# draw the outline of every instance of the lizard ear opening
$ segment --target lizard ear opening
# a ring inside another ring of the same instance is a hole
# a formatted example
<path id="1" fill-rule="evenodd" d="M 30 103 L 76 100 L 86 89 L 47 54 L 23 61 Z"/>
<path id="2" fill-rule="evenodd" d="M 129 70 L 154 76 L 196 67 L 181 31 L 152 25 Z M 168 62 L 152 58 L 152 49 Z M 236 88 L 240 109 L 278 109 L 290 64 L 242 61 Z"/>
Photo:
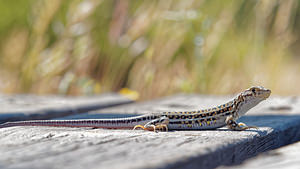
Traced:
<path id="1" fill-rule="evenodd" d="M 251 89 L 252 93 L 256 94 L 254 93 L 256 93 L 256 89 L 254 88 Z"/>

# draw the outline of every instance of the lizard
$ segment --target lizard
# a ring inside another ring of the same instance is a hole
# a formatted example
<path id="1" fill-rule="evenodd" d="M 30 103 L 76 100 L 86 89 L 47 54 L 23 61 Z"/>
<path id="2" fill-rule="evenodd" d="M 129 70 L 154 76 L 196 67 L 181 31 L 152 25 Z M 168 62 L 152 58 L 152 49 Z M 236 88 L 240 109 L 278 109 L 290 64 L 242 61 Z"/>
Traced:
<path id="1" fill-rule="evenodd" d="M 206 109 L 191 111 L 181 111 L 175 112 L 170 111 L 157 113 L 152 113 L 126 118 L 104 119 L 90 119 L 68 120 L 37 120 L 25 121 L 7 122 L 3 124 L 0 124 L 0 128 L 19 126 L 46 126 L 69 127 L 90 127 L 95 128 L 118 129 L 136 129 L 141 128 L 144 130 L 155 131 L 162 130 L 166 131 L 171 130 L 199 130 L 214 129 L 226 126 L 232 130 L 238 130 L 240 131 L 252 128 L 257 128 L 254 126 L 248 126 L 243 123 L 237 123 L 236 120 L 247 113 L 246 112 L 270 96 L 271 92 L 272 91 L 261 86 L 253 86 L 240 93 L 230 101 L 224 104 Z"/>

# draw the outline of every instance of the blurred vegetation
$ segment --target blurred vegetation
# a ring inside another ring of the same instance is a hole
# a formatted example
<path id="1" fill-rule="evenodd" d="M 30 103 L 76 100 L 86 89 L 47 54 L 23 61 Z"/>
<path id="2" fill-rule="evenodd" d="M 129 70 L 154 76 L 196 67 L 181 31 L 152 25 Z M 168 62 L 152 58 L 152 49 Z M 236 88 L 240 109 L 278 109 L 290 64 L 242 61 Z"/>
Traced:
<path id="1" fill-rule="evenodd" d="M 157 1 L 127 0 L 28 0 L 24 1 L 10 0 L 0 0 L 0 92 L 5 93 L 27 93 L 46 94 L 53 93 L 77 95 L 82 94 L 92 94 L 120 90 L 125 93 L 139 94 L 141 99 L 148 99 L 180 92 L 197 93 L 225 94 L 237 92 L 252 85 L 262 85 L 272 89 L 274 93 L 284 95 L 299 95 L 300 52 L 300 0 L 268 0 L 264 1 L 228 0 L 161 0 Z"/>

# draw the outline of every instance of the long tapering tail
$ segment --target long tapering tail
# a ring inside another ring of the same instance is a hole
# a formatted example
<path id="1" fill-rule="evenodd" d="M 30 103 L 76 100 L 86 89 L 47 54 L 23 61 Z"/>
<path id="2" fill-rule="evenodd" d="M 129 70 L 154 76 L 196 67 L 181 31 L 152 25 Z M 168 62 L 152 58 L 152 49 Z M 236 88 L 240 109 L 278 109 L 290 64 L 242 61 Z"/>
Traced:
<path id="1" fill-rule="evenodd" d="M 80 127 L 80 124 L 82 124 L 82 121 L 77 121 L 77 123 L 74 123 L 74 120 L 34 120 L 30 121 L 24 121 L 8 122 L 1 124 L 0 123 L 0 128 L 14 127 L 17 126 L 58 126 L 75 127 Z M 89 123 L 88 121 L 87 123 Z"/>
<path id="2" fill-rule="evenodd" d="M 0 124 L 0 128 L 12 127 L 13 125 L 9 122 L 5 122 L 7 123 Z"/>
<path id="3" fill-rule="evenodd" d="M 12 127 L 17 126 L 43 126 L 64 127 L 86 127 L 101 128 L 122 129 L 130 129 L 137 125 L 137 119 L 135 118 L 123 118 L 119 119 L 96 119 L 76 120 L 40 120 L 24 121 L 8 122 L 1 124 L 0 123 L 0 128 Z"/>

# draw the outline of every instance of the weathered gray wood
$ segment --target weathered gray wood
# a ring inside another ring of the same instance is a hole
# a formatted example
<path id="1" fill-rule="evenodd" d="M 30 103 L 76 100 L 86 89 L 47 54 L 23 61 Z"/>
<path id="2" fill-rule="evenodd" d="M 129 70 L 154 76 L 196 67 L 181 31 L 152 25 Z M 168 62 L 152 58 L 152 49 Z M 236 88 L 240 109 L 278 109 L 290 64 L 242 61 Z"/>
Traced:
<path id="1" fill-rule="evenodd" d="M 77 97 L 55 96 L 47 96 L 25 95 L 0 95 L 0 123 L 8 121 L 24 120 L 35 119 L 46 119 L 65 116 L 67 115 L 76 114 L 93 110 L 132 102 L 133 101 L 118 94 L 110 93 L 112 94 L 105 94 L 97 96 L 83 96 Z"/>
<path id="2" fill-rule="evenodd" d="M 213 168 L 222 165 L 226 165 L 234 163 L 238 163 L 261 152 L 279 147 L 300 140 L 300 113 L 299 109 L 300 103 L 298 98 L 282 98 L 276 97 L 268 100 L 257 107 L 241 120 L 249 125 L 255 125 L 259 126 L 259 130 L 250 130 L 241 132 L 228 130 L 224 128 L 216 130 L 196 131 L 182 131 L 164 132 L 156 133 L 144 131 L 118 130 L 93 129 L 85 128 L 31 127 L 16 127 L 0 129 L 0 168 L 7 168 L 119 168 Z M 126 105 L 105 109 L 87 114 L 87 118 L 92 115 L 101 117 L 101 113 L 110 114 L 135 113 L 144 113 L 152 111 L 192 110 L 192 109 L 209 106 L 224 102 L 229 99 L 225 97 L 209 97 L 193 95 L 180 95 L 156 101 Z"/>
<path id="3" fill-rule="evenodd" d="M 250 159 L 246 161 L 242 164 L 237 166 L 232 166 L 220 167 L 220 169 L 254 169 L 252 168 L 259 169 L 272 169 L 276 168 L 285 169 L 299 169 L 300 167 L 300 142 L 295 143 L 278 149 L 266 152 L 252 159 Z"/>

